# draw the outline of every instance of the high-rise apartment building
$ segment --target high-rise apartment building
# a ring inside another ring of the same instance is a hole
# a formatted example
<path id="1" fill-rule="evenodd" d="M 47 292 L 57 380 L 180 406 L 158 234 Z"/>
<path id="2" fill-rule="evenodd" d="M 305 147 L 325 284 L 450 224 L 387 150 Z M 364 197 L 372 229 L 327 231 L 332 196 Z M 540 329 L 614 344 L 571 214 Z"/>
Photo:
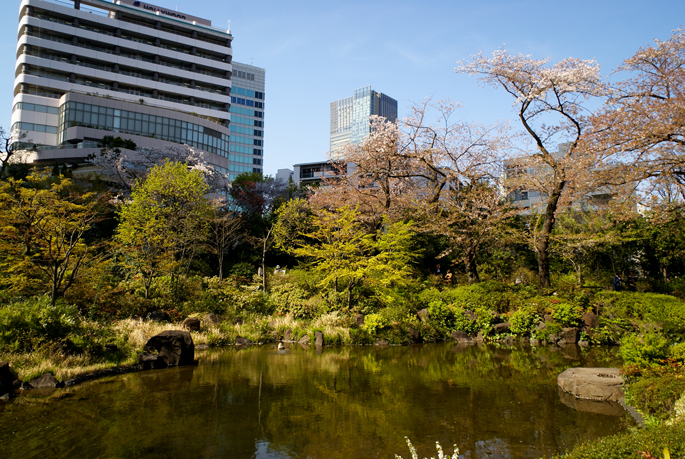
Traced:
<path id="1" fill-rule="evenodd" d="M 389 96 L 372 90 L 370 85 L 356 90 L 353 96 L 333 102 L 331 104 L 330 143 L 330 154 L 333 159 L 343 146 L 348 143 L 355 143 L 360 141 L 371 132 L 369 117 L 373 115 L 382 116 L 393 123 L 397 118 L 397 101 Z"/>
<path id="2" fill-rule="evenodd" d="M 251 148 L 238 151 L 231 150 L 233 143 L 239 144 L 243 138 L 230 128 L 233 66 L 230 31 L 212 27 L 211 21 L 136 0 L 76 0 L 55 2 L 46 0 L 21 0 L 20 8 L 12 122 L 12 131 L 24 133 L 20 147 L 29 151 L 28 160 L 42 165 L 60 162 L 79 163 L 87 156 L 98 151 L 96 143 L 106 135 L 116 135 L 133 140 L 139 147 L 160 148 L 175 144 L 186 144 L 203 151 L 208 162 L 231 176 L 244 171 L 261 171 L 263 154 L 263 121 L 259 129 L 254 119 L 263 120 L 264 71 L 250 66 L 253 86 L 243 84 L 240 89 L 250 92 L 252 104 L 245 103 L 246 115 L 252 119 Z"/>

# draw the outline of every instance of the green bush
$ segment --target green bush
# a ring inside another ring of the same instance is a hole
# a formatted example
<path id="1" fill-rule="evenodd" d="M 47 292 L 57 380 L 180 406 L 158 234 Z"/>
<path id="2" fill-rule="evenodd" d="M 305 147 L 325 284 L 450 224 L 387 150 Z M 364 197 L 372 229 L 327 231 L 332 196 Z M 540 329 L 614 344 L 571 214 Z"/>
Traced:
<path id="1" fill-rule="evenodd" d="M 595 303 L 608 314 L 613 314 L 625 318 L 636 319 L 645 322 L 652 322 L 661 326 L 665 334 L 672 337 L 685 338 L 685 303 L 674 296 L 652 293 L 630 292 L 600 292 L 595 297 Z"/>
<path id="2" fill-rule="evenodd" d="M 41 296 L 22 301 L 14 301 L 0 307 L 0 348 L 7 351 L 19 350 L 24 351 L 33 349 L 44 342 L 62 340 L 78 328 L 80 321 L 76 306 L 59 301 L 53 306 L 48 296 Z"/>
<path id="3" fill-rule="evenodd" d="M 581 308 L 572 304 L 565 302 L 560 302 L 552 305 L 553 310 L 552 312 L 552 316 L 556 322 L 560 323 L 564 327 L 568 327 L 577 326 L 579 323 L 583 312 Z"/>
<path id="4" fill-rule="evenodd" d="M 474 310 L 477 308 L 485 308 L 500 313 L 507 312 L 518 308 L 522 302 L 522 299 L 527 297 L 528 291 L 524 289 L 520 289 L 516 290 L 509 285 L 501 282 L 490 281 L 475 284 L 459 286 L 453 289 L 448 289 L 443 292 L 443 298 L 449 303 L 470 310 Z"/>
<path id="5" fill-rule="evenodd" d="M 377 335 L 378 331 L 388 326 L 387 320 L 380 314 L 376 313 L 365 316 L 364 320 L 364 324 L 361 329 L 372 336 Z"/>
<path id="6" fill-rule="evenodd" d="M 553 322 L 546 322 L 546 328 L 539 330 L 535 329 L 532 333 L 533 337 L 537 339 L 544 340 L 548 340 L 551 335 L 556 335 L 562 331 L 562 327 L 559 323 Z"/>
<path id="7" fill-rule="evenodd" d="M 649 427 L 644 429 L 632 431 L 597 440 L 593 440 L 575 447 L 572 451 L 564 455 L 555 456 L 556 459 L 638 459 L 637 451 L 649 451 L 657 457 L 662 457 L 663 448 L 668 448 L 671 458 L 680 458 L 685 456 L 685 428 L 681 423 L 670 426 Z"/>
<path id="8" fill-rule="evenodd" d="M 428 304 L 429 322 L 436 328 L 443 332 L 448 332 L 454 329 L 454 316 L 452 308 L 447 304 L 439 300 L 435 300 Z"/>
<path id="9" fill-rule="evenodd" d="M 539 317 L 536 312 L 536 311 L 528 307 L 524 307 L 512 313 L 509 319 L 511 332 L 515 335 L 520 336 L 525 336 L 530 334 Z"/>
<path id="10" fill-rule="evenodd" d="M 244 262 L 240 262 L 232 266 L 229 270 L 229 275 L 240 278 L 245 279 L 252 279 L 253 275 L 257 274 L 257 269 L 249 263 Z"/>
<path id="11" fill-rule="evenodd" d="M 685 393 L 685 379 L 682 374 L 674 374 L 661 376 L 643 377 L 630 384 L 627 393 L 627 402 L 645 414 L 652 416 L 658 419 L 665 420 L 672 416 L 676 401 Z"/>
<path id="12" fill-rule="evenodd" d="M 677 343 L 672 345 L 669 350 L 669 355 L 671 359 L 685 361 L 685 342 L 682 343 Z"/>
<path id="13" fill-rule="evenodd" d="M 308 301 L 307 295 L 306 291 L 293 284 L 273 285 L 269 293 L 269 301 L 271 304 L 271 309 L 280 314 L 290 314 L 296 318 L 311 319 L 317 313 L 313 303 Z"/>
<path id="14" fill-rule="evenodd" d="M 628 334 L 622 338 L 619 354 L 627 365 L 648 366 L 668 357 L 669 353 L 669 340 L 660 334 L 652 331 L 646 331 L 642 335 Z"/>

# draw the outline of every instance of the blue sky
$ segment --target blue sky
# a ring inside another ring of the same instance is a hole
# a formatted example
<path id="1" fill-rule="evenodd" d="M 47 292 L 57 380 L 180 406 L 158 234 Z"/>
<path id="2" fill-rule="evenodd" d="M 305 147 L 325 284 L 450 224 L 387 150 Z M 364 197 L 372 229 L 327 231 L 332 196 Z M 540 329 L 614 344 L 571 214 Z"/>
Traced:
<path id="1" fill-rule="evenodd" d="M 528 54 L 536 58 L 551 57 L 552 63 L 567 57 L 595 59 L 601 64 L 603 75 L 607 75 L 640 47 L 652 42 L 653 38 L 667 39 L 672 31 L 685 23 L 685 0 L 565 1 L 404 1 L 369 1 L 323 2 L 317 1 L 155 0 L 150 3 L 209 19 L 215 27 L 225 28 L 230 19 L 235 60 L 266 68 L 265 172 L 273 176 L 277 170 L 298 163 L 324 159 L 329 145 L 329 102 L 352 95 L 354 89 L 367 85 L 398 100 L 400 118 L 409 112 L 407 108 L 427 97 L 457 100 L 464 106 L 457 112 L 460 119 L 488 124 L 513 117 L 512 100 L 501 91 L 481 86 L 475 78 L 453 73 L 456 62 L 480 51 L 489 53 L 502 46 L 510 52 Z M 0 49 L 7 62 L 0 74 L 0 125 L 8 129 L 10 123 L 19 0 L 2 0 L 4 14 L 0 18 Z"/>

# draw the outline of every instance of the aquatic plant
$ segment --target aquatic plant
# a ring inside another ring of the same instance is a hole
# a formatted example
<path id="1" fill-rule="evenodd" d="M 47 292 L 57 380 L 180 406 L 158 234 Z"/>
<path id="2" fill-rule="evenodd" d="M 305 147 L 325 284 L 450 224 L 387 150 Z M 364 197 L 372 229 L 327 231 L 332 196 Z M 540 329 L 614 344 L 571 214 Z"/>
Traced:
<path id="1" fill-rule="evenodd" d="M 456 444 L 454 446 L 454 451 L 452 456 L 445 456 L 442 448 L 439 442 L 436 441 L 436 449 L 438 453 L 437 459 L 459 459 L 459 450 Z M 405 439 L 407 443 L 412 459 L 419 459 L 417 452 L 415 448 L 412 444 L 409 438 L 405 436 Z M 396 459 L 403 459 L 402 456 L 396 455 L 395 456 Z M 431 459 L 436 459 L 432 457 L 431 457 Z"/>

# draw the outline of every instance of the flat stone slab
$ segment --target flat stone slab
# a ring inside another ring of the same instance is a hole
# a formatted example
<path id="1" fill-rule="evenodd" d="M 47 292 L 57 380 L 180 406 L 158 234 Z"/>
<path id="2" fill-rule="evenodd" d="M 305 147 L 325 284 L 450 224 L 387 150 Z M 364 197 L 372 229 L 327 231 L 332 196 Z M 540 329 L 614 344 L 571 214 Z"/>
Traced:
<path id="1" fill-rule="evenodd" d="M 624 398 L 622 390 L 623 378 L 619 375 L 620 368 L 569 368 L 557 377 L 557 382 L 560 389 L 580 399 L 602 401 L 617 401 Z"/>
<path id="2" fill-rule="evenodd" d="M 625 415 L 626 411 L 622 405 L 618 402 L 610 401 L 600 401 L 583 399 L 577 398 L 572 394 L 563 391 L 559 388 L 559 394 L 561 402 L 565 405 L 577 411 L 587 412 L 619 417 Z"/>

